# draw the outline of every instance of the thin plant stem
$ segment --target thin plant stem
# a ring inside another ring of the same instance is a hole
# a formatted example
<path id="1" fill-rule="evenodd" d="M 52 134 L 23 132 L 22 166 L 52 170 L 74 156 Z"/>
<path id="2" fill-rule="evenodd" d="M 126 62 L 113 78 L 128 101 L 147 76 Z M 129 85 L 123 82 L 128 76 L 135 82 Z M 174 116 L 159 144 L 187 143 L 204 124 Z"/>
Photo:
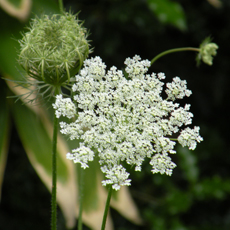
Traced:
<path id="1" fill-rule="evenodd" d="M 78 164 L 79 168 L 78 172 L 79 174 L 79 208 L 78 223 L 78 230 L 82 230 L 82 220 L 83 204 L 84 188 L 84 171 Z"/>
<path id="2" fill-rule="evenodd" d="M 109 185 L 107 199 L 104 212 L 103 219 L 102 223 L 101 230 L 105 230 L 106 222 L 107 218 L 110 205 L 110 203 L 112 192 L 112 185 Z"/>
<path id="3" fill-rule="evenodd" d="M 57 182 L 57 167 L 56 163 L 57 159 L 57 142 L 58 124 L 58 118 L 57 118 L 54 113 L 53 130 L 53 134 L 52 153 L 52 189 L 51 208 L 51 228 L 52 230 L 56 230 L 57 228 L 57 204 L 56 200 Z"/>
<path id="4" fill-rule="evenodd" d="M 163 52 L 159 54 L 151 60 L 151 65 L 157 60 L 161 57 L 171 53 L 177 52 L 188 51 L 193 51 L 198 52 L 201 50 L 198 48 L 188 47 L 184 47 L 182 48 L 177 48 L 168 50 Z"/>
<path id="5" fill-rule="evenodd" d="M 59 8 L 61 14 L 65 13 L 64 12 L 63 5 L 63 1 L 62 0 L 58 0 Z"/>

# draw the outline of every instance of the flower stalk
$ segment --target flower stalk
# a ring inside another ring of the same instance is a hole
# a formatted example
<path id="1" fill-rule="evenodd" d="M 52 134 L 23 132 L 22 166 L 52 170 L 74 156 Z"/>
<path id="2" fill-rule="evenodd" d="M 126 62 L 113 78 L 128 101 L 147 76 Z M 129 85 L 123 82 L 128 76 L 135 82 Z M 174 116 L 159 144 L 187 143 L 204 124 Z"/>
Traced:
<path id="1" fill-rule="evenodd" d="M 105 207 L 103 218 L 101 229 L 101 230 L 105 230 L 106 222 L 109 210 L 111 197 L 112 195 L 112 185 L 109 185 L 108 189 L 108 193 Z"/>
<path id="2" fill-rule="evenodd" d="M 177 48 L 168 50 L 163 52 L 159 54 L 151 60 L 151 65 L 160 58 L 168 54 L 176 52 L 191 51 L 200 52 L 200 49 L 199 48 L 189 47 L 183 47 L 181 48 Z"/>
<path id="3" fill-rule="evenodd" d="M 210 38 L 208 37 L 202 42 L 199 48 L 189 47 L 176 48 L 168 50 L 165 51 L 159 54 L 151 60 L 151 65 L 160 58 L 168 54 L 176 52 L 191 51 L 198 52 L 196 59 L 197 63 L 197 65 L 199 65 L 201 60 L 206 64 L 211 66 L 213 63 L 213 56 L 216 56 L 217 52 L 218 46 L 216 43 L 212 43 Z"/>
<path id="4" fill-rule="evenodd" d="M 52 195 L 51 202 L 51 228 L 52 230 L 56 230 L 57 228 L 57 203 L 56 199 L 57 185 L 57 163 L 56 165 L 57 159 L 57 143 L 58 125 L 58 119 L 54 114 L 53 130 L 53 134 L 52 151 L 52 190 L 51 197 Z"/>
<path id="5" fill-rule="evenodd" d="M 64 12 L 63 5 L 63 1 L 62 0 L 58 0 L 59 7 L 60 13 L 61 14 L 65 13 Z"/>
<path id="6" fill-rule="evenodd" d="M 84 170 L 82 168 L 78 167 L 79 183 L 79 207 L 78 222 L 78 230 L 82 230 L 82 217 L 83 207 L 84 191 Z"/>

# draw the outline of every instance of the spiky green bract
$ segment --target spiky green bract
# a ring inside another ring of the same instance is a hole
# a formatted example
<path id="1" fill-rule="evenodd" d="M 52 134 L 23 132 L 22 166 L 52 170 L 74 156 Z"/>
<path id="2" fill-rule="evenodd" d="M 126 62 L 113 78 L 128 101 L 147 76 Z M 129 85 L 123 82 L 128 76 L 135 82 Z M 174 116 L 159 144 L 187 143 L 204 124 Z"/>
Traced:
<path id="1" fill-rule="evenodd" d="M 19 63 L 24 68 L 28 75 L 36 80 L 40 83 L 44 83 L 55 88 L 57 88 L 69 83 L 71 76 L 75 75 L 81 67 L 83 62 L 87 57 L 90 51 L 87 39 L 87 30 L 82 26 L 82 22 L 78 20 L 77 16 L 70 13 L 65 13 L 63 14 L 57 14 L 50 16 L 44 15 L 40 18 L 36 17 L 32 21 L 29 28 L 29 31 L 24 34 L 22 39 L 19 41 L 20 45 Z"/>

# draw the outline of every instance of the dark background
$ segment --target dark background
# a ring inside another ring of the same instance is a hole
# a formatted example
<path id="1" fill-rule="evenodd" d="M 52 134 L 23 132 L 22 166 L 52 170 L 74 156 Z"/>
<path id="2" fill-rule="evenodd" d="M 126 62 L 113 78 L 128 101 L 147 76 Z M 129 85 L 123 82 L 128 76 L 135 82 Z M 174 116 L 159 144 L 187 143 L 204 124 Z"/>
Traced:
<path id="1" fill-rule="evenodd" d="M 178 153 L 173 159 L 178 165 L 171 177 L 159 175 L 152 175 L 150 167 L 147 162 L 141 173 L 131 172 L 132 185 L 130 190 L 144 220 L 144 226 L 137 226 L 124 219 L 120 214 L 113 210 L 111 212 L 116 230 L 123 230 L 127 229 L 140 230 L 230 230 L 230 181 L 229 120 L 229 104 L 230 40 L 230 0 L 223 0 L 222 8 L 216 8 L 204 0 L 178 0 L 185 12 L 187 25 L 187 31 L 182 31 L 172 26 L 159 22 L 144 0 L 78 0 L 65 0 L 64 4 L 66 9 L 75 12 L 81 11 L 79 18 L 85 21 L 84 26 L 90 30 L 90 38 L 94 51 L 90 56 L 100 56 L 108 67 L 115 66 L 122 69 L 125 58 L 139 54 L 142 58 L 151 60 L 155 55 L 167 49 L 187 46 L 196 47 L 207 37 L 211 36 L 214 42 L 219 45 L 218 54 L 214 59 L 214 63 L 211 67 L 202 63 L 200 67 L 196 67 L 195 53 L 187 52 L 171 54 L 160 59 L 150 68 L 152 72 L 165 72 L 167 82 L 176 76 L 187 80 L 189 88 L 193 93 L 187 102 L 192 104 L 191 110 L 194 114 L 193 124 L 201 127 L 201 131 L 204 141 L 198 145 L 196 150 L 191 152 L 178 147 Z M 16 131 L 13 126 L 9 153 L 2 191 L 2 198 L 0 206 L 0 230 L 29 229 L 34 225 L 33 230 L 40 229 L 49 226 L 50 216 L 47 211 L 50 207 L 50 195 L 36 174 L 25 155 Z M 64 219 L 59 211 L 59 229 L 64 229 Z M 37 200 L 33 199 L 36 194 Z"/>

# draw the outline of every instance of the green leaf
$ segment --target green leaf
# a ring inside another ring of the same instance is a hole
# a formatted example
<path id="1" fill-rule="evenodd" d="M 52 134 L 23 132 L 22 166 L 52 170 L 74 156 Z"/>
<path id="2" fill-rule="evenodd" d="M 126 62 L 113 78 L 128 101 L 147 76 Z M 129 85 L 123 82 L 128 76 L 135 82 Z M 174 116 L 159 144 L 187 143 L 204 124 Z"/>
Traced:
<path id="1" fill-rule="evenodd" d="M 167 24 L 170 24 L 183 31 L 185 31 L 187 27 L 186 25 L 186 21 L 184 12 L 180 4 L 172 1 L 170 0 L 148 0 L 147 2 L 150 9 L 150 10 L 154 12 L 160 22 Z"/>
<path id="2" fill-rule="evenodd" d="M 111 206 L 115 209 L 126 218 L 130 221 L 138 225 L 143 223 L 143 220 L 142 220 L 137 207 L 132 198 L 130 194 L 129 189 L 127 186 L 123 186 L 118 192 L 117 191 L 116 198 L 112 197 L 111 202 Z"/>
<path id="3" fill-rule="evenodd" d="M 30 110 L 25 106 L 20 104 L 20 102 L 14 104 L 14 115 L 18 131 L 22 141 L 27 149 L 32 150 L 35 158 L 38 163 L 42 165 L 47 175 L 52 175 L 51 166 L 51 161 L 52 157 L 51 155 L 52 145 L 51 140 L 42 123 L 40 119 Z M 67 179 L 67 167 L 61 159 L 60 155 L 57 156 L 58 167 L 60 170 L 58 175 L 58 179 L 64 183 Z"/>
<path id="4" fill-rule="evenodd" d="M 32 111 L 25 105 L 21 105 L 21 101 L 14 104 L 12 108 L 15 122 L 20 138 L 30 161 L 36 171 L 38 175 L 49 190 L 51 190 L 52 178 L 52 170 L 51 166 L 52 154 L 52 124 L 47 121 L 42 121 L 41 116 L 40 116 Z M 68 149 L 60 138 L 58 140 L 57 163 L 57 200 L 66 219 L 68 227 L 73 227 L 75 224 L 75 213 L 77 202 L 77 198 L 76 181 L 74 175 L 74 168 L 70 161 L 66 160 L 65 154 L 68 150 Z"/>
<path id="5" fill-rule="evenodd" d="M 1 198 L 1 189 L 3 181 L 4 172 L 6 164 L 8 150 L 9 130 L 9 109 L 7 104 L 6 93 L 6 86 L 5 82 L 1 79 L 0 80 L 1 84 L 0 85 L 0 102 L 1 100 L 0 107 L 0 131 L 0 200 Z"/>
<path id="6" fill-rule="evenodd" d="M 13 17 L 14 17 L 21 21 L 25 21 L 28 17 L 29 16 L 32 3 L 32 0 L 1 0 L 1 6 L 7 13 Z"/>

